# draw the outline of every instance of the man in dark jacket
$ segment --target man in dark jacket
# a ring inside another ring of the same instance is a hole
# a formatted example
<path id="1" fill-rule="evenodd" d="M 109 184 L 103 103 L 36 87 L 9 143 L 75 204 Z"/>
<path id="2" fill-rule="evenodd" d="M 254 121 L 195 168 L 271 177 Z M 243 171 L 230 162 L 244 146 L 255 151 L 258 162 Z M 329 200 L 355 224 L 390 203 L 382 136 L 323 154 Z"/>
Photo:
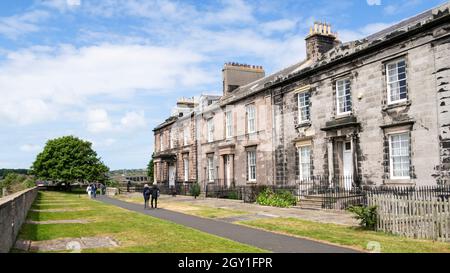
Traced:
<path id="1" fill-rule="evenodd" d="M 148 206 L 148 204 L 151 194 L 151 190 L 150 188 L 146 183 L 143 190 L 144 204 L 144 208 L 145 210 Z"/>
<path id="2" fill-rule="evenodd" d="M 151 193 L 151 206 L 153 209 L 153 204 L 155 200 L 155 208 L 157 208 L 157 200 L 159 196 L 160 192 L 159 188 L 158 188 L 156 184 L 157 183 L 153 184 L 153 187 Z"/>

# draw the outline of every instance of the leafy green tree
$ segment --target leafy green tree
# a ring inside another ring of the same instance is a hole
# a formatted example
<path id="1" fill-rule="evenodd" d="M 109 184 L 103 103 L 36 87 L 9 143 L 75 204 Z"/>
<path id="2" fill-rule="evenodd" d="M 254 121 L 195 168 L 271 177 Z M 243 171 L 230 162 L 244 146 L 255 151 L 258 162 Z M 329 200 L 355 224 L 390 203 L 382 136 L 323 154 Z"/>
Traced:
<path id="1" fill-rule="evenodd" d="M 150 181 L 153 181 L 154 173 L 154 162 L 153 158 L 154 154 L 152 154 L 152 157 L 149 162 L 147 166 L 147 174 L 150 179 Z"/>
<path id="2" fill-rule="evenodd" d="M 48 141 L 43 151 L 38 155 L 31 168 L 31 173 L 41 179 L 50 180 L 56 182 L 71 182 L 75 181 L 86 182 L 106 182 L 108 178 L 106 173 L 110 170 L 100 159 L 92 148 L 92 143 L 85 141 L 73 136 L 65 136 Z"/>
<path id="3" fill-rule="evenodd" d="M 29 170 L 27 169 L 0 169 L 0 179 L 4 178 L 9 173 L 14 173 L 21 174 L 25 175 L 28 174 Z"/>
<path id="4" fill-rule="evenodd" d="M 192 197 L 193 195 L 195 199 L 200 195 L 201 191 L 200 185 L 196 182 L 194 183 L 193 183 L 190 189 L 190 193 Z"/>

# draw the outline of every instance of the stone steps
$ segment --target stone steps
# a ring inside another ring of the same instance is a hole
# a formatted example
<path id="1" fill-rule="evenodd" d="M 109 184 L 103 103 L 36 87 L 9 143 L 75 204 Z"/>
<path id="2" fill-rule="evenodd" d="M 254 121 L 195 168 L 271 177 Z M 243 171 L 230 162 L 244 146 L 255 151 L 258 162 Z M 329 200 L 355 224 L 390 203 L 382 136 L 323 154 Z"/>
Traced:
<path id="1" fill-rule="evenodd" d="M 300 200 L 297 202 L 297 206 L 298 208 L 307 209 L 322 209 L 323 197 L 319 196 L 306 196 L 305 198 Z"/>

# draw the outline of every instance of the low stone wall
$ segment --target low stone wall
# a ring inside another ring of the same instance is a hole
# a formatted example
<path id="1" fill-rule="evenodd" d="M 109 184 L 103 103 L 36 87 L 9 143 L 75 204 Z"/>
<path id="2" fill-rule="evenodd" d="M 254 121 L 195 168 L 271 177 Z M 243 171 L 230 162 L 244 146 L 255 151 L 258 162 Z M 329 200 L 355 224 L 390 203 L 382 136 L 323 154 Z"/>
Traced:
<path id="1" fill-rule="evenodd" d="M 109 196 L 114 196 L 119 194 L 119 190 L 120 189 L 116 188 L 107 187 L 106 190 L 106 195 Z"/>
<path id="2" fill-rule="evenodd" d="M 33 203 L 37 195 L 38 189 L 36 187 L 15 193 L 2 198 L 0 198 L 0 253 L 7 253 L 11 248 L 14 244 L 21 227 L 25 220 L 27 215 L 28 211 Z"/>

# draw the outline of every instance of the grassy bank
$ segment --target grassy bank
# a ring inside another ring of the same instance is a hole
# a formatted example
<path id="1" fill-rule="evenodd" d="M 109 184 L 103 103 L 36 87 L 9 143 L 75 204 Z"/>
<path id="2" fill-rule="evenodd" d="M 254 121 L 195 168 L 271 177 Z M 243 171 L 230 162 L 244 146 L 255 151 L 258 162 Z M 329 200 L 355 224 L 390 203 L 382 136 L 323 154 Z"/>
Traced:
<path id="1" fill-rule="evenodd" d="M 332 243 L 344 246 L 348 246 L 367 251 L 367 247 L 370 242 L 377 242 L 380 244 L 382 253 L 438 253 L 442 252 L 450 253 L 450 243 L 427 241 L 411 239 L 379 232 L 363 230 L 355 227 L 349 227 L 333 224 L 326 224 L 292 218 L 274 218 L 270 219 L 261 219 L 249 221 L 243 221 L 238 223 L 248 226 L 285 234 L 318 240 Z"/>
<path id="2" fill-rule="evenodd" d="M 126 210 L 89 199 L 85 196 L 80 196 L 76 194 L 51 192 L 40 192 L 38 197 L 32 209 L 53 209 L 69 210 L 59 212 L 29 211 L 28 220 L 42 221 L 47 220 L 88 220 L 87 224 L 23 224 L 18 238 L 25 240 L 39 241 L 66 238 L 75 238 L 101 236 L 110 236 L 119 243 L 119 247 L 91 249 L 83 250 L 87 252 L 157 252 L 161 253 L 172 252 L 263 252 L 263 250 L 202 232 L 170 222 Z"/>

